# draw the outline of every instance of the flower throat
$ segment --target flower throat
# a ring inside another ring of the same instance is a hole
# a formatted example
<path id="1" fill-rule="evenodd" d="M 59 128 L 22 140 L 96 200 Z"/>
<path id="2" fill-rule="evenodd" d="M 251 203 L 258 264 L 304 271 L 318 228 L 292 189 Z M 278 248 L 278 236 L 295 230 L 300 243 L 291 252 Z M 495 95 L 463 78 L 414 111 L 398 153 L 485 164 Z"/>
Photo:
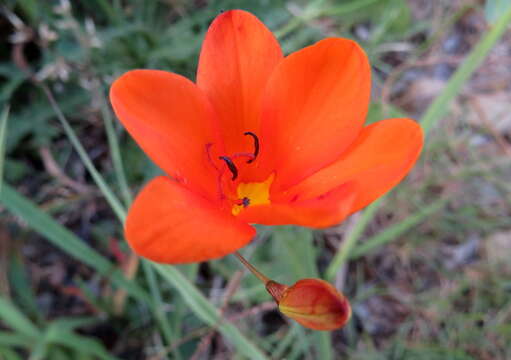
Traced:
<path id="1" fill-rule="evenodd" d="M 209 160 L 213 165 L 219 174 L 218 181 L 219 192 L 222 199 L 229 199 L 232 203 L 231 211 L 233 215 L 238 215 L 241 211 L 249 206 L 270 204 L 269 194 L 269 190 L 274 178 L 273 174 L 262 182 L 252 182 L 244 183 L 242 182 L 237 185 L 235 196 L 231 197 L 227 197 L 223 191 L 222 186 L 222 177 L 224 173 L 224 169 L 219 169 L 213 162 L 209 151 L 212 144 L 207 144 L 206 148 Z M 247 152 L 236 153 L 231 156 L 222 155 L 217 158 L 223 161 L 231 174 L 231 181 L 234 181 L 238 178 L 239 172 L 234 160 L 238 158 L 248 158 L 245 164 L 250 164 L 254 162 L 258 156 L 260 151 L 260 144 L 259 139 L 255 133 L 247 131 L 242 135 L 249 136 L 253 138 L 254 149 L 253 153 L 245 153 Z"/>

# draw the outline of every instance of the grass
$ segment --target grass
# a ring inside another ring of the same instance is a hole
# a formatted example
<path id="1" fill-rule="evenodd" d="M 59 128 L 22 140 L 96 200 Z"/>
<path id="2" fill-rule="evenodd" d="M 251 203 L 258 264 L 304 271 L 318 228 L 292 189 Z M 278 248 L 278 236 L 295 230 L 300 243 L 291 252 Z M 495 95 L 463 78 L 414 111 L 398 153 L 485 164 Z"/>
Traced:
<path id="1" fill-rule="evenodd" d="M 491 77 L 491 69 L 510 67 L 509 60 L 491 54 L 495 46 L 505 52 L 504 34 L 511 20 L 511 9 L 496 0 L 457 8 L 448 1 L 437 1 L 432 9 L 423 9 L 414 1 L 395 0 L 377 1 L 366 0 L 294 2 L 238 1 L 223 0 L 193 5 L 185 1 L 80 1 L 55 5 L 31 0 L 9 0 L 0 9 L 9 26 L 0 29 L 3 38 L 22 39 L 0 45 L 0 93 L 0 359 L 184 359 L 204 357 L 314 359 L 511 359 L 510 267 L 505 253 L 511 251 L 511 190 L 509 186 L 509 132 L 494 129 L 491 113 L 479 123 L 469 122 L 470 104 L 462 99 L 478 99 L 483 94 L 470 82 Z M 294 227 L 261 228 L 257 239 L 242 252 L 264 273 L 290 285 L 300 278 L 322 276 L 335 283 L 352 301 L 354 317 L 344 330 L 331 333 L 309 331 L 279 316 L 264 289 L 252 276 L 244 276 L 234 257 L 188 266 L 161 266 L 135 258 L 123 240 L 122 226 L 129 203 L 142 184 L 159 172 L 116 123 L 106 95 L 112 79 L 131 68 L 163 68 L 193 78 L 203 34 L 220 9 L 243 8 L 257 14 L 275 33 L 288 53 L 327 36 L 351 37 L 360 42 L 371 59 L 375 92 L 369 119 L 408 115 L 419 119 L 428 133 L 426 148 L 413 172 L 394 191 L 339 227 L 320 232 Z M 424 93 L 415 88 L 445 66 L 451 70 L 438 78 L 444 83 L 424 108 L 409 103 L 424 103 Z M 462 44 L 452 56 L 445 48 L 447 40 L 455 38 Z M 378 95 L 383 88 L 389 95 L 382 104 Z M 475 20 L 492 26 L 470 28 Z M 490 82 L 493 92 L 508 92 Z M 397 80 L 389 90 L 389 78 Z"/>

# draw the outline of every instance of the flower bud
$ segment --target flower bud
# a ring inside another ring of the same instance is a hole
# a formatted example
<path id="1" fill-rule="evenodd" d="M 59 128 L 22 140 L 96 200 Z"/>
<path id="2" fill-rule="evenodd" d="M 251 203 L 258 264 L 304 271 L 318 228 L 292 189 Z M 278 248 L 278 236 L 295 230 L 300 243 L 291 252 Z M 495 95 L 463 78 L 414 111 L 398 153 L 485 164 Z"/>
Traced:
<path id="1" fill-rule="evenodd" d="M 302 279 L 290 287 L 271 281 L 266 284 L 268 292 L 273 296 L 277 303 L 281 312 L 285 315 L 295 320 L 305 327 L 316 330 L 335 330 L 345 325 L 351 316 L 351 308 L 347 299 L 328 282 L 318 279 Z"/>

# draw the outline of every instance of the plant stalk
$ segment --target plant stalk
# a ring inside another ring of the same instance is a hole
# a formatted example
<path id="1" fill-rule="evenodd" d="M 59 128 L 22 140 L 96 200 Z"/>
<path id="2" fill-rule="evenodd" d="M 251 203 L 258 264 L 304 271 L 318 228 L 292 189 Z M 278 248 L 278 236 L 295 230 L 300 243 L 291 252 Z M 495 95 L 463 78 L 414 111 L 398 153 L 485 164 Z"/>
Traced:
<path id="1" fill-rule="evenodd" d="M 266 285 L 267 284 L 272 280 L 270 279 L 260 272 L 252 265 L 238 252 L 234 252 L 234 254 L 245 267 L 262 282 Z"/>

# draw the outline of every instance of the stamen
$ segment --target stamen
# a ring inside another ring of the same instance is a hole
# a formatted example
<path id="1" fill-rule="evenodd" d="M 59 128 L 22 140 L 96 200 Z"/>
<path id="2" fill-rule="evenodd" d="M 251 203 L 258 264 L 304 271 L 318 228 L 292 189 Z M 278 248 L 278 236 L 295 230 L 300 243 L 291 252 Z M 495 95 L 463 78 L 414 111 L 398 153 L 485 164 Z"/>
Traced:
<path id="1" fill-rule="evenodd" d="M 208 160 L 209 162 L 217 172 L 218 174 L 217 178 L 217 182 L 218 192 L 220 199 L 225 199 L 226 197 L 223 191 L 222 187 L 221 180 L 223 173 L 223 168 L 221 171 L 215 164 L 211 156 L 211 147 L 214 145 L 211 143 L 207 143 L 205 146 Z"/>
<path id="2" fill-rule="evenodd" d="M 247 158 L 252 161 L 255 159 L 254 155 L 251 153 L 239 152 L 241 153 L 235 153 L 231 155 L 231 159 L 244 158 L 242 157 Z"/>
<path id="3" fill-rule="evenodd" d="M 254 141 L 254 149 L 253 158 L 249 159 L 247 162 L 248 164 L 253 162 L 257 157 L 259 153 L 259 141 L 258 137 L 254 133 L 249 131 L 244 133 L 245 136 L 248 135 L 252 137 Z"/>
<path id="4" fill-rule="evenodd" d="M 238 171 L 235 165 L 231 159 L 229 157 L 225 156 L 219 156 L 219 159 L 225 161 L 228 168 L 231 171 L 232 175 L 231 181 L 232 179 L 233 181 L 237 178 L 238 174 Z"/>
<path id="5" fill-rule="evenodd" d="M 218 167 L 215 164 L 212 159 L 211 154 L 211 147 L 214 145 L 211 143 L 207 143 L 205 146 L 208 160 L 213 167 L 214 167 L 216 171 L 219 171 Z"/>

